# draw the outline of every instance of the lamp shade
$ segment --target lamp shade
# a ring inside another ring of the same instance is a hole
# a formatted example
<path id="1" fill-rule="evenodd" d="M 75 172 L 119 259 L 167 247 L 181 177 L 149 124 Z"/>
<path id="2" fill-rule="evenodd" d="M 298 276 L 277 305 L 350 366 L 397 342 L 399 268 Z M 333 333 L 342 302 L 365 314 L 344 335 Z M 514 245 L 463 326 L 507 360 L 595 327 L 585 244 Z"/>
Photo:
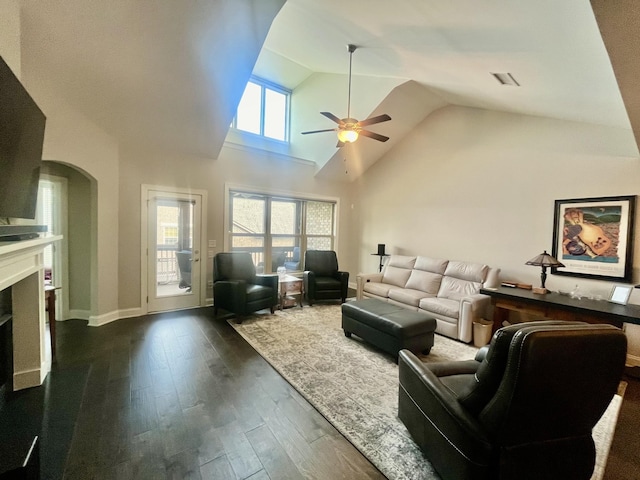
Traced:
<path id="1" fill-rule="evenodd" d="M 526 262 L 526 265 L 538 266 L 549 267 L 564 267 L 564 265 L 555 258 L 547 253 L 545 249 L 542 254 L 540 254 L 530 260 Z"/>
<path id="2" fill-rule="evenodd" d="M 547 292 L 545 285 L 547 275 L 546 272 L 547 267 L 564 267 L 564 265 L 552 256 L 548 254 L 545 249 L 542 254 L 538 255 L 530 260 L 526 262 L 526 265 L 541 266 L 541 288 L 534 288 L 533 291 L 535 293 L 541 293 L 543 294 Z"/>
<path id="3" fill-rule="evenodd" d="M 338 131 L 337 135 L 339 140 L 344 143 L 350 143 L 355 142 L 358 138 L 358 133 L 356 130 L 348 129 L 343 129 Z"/>

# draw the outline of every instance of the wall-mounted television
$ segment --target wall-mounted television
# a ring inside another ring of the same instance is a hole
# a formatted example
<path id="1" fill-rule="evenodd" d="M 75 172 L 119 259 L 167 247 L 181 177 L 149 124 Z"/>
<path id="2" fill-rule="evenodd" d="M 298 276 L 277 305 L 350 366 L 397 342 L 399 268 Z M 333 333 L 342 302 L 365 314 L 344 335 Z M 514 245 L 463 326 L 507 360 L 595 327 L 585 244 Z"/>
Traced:
<path id="1" fill-rule="evenodd" d="M 36 213 L 38 186 L 43 146 L 46 117 L 0 55 L 0 218 L 35 219 Z"/>

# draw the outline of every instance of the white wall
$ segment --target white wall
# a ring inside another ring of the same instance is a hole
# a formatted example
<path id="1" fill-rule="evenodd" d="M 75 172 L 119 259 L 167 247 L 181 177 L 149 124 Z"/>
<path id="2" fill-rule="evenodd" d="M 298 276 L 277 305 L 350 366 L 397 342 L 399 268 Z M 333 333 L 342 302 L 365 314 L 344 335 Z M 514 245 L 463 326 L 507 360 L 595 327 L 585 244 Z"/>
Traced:
<path id="1" fill-rule="evenodd" d="M 558 199 L 639 194 L 640 190 L 640 160 L 626 155 L 633 145 L 633 137 L 623 130 L 570 122 L 459 107 L 447 107 L 432 114 L 400 145 L 364 174 L 358 182 L 357 218 L 361 221 L 356 237 L 362 240 L 359 269 L 370 270 L 372 261 L 366 254 L 375 251 L 376 243 L 386 243 L 392 253 L 424 254 L 438 257 L 477 261 L 502 268 L 503 277 L 534 283 L 539 279 L 539 269 L 525 266 L 526 261 L 552 246 L 554 201 Z M 547 281 L 550 288 L 560 288 L 576 282 L 573 278 L 553 276 Z M 608 289 L 610 283 L 582 280 L 586 289 Z M 634 278 L 639 279 L 640 255 L 635 255 Z M 640 244 L 640 237 L 635 236 L 636 252 Z"/>
<path id="2" fill-rule="evenodd" d="M 21 32 L 20 25 L 19 4 L 17 0 L 2 0 L 0 3 L 0 55 L 12 70 L 16 77 L 21 78 L 20 43 L 20 34 Z"/>
<path id="3" fill-rule="evenodd" d="M 275 190 L 282 192 L 311 194 L 339 198 L 341 209 L 339 228 L 340 238 L 338 253 L 341 268 L 355 271 L 355 262 L 349 263 L 347 248 L 351 241 L 349 224 L 351 217 L 348 207 L 351 203 L 350 190 L 346 184 L 331 184 L 314 178 L 315 164 L 291 160 L 264 152 L 245 149 L 235 146 L 224 146 L 218 159 L 197 157 L 163 151 L 153 151 L 140 147 L 129 145 L 121 148 L 120 181 L 120 221 L 119 225 L 121 246 L 119 253 L 120 275 L 119 295 L 120 309 L 140 309 L 140 274 L 141 270 L 140 247 L 140 206 L 141 184 L 208 190 L 207 221 L 207 238 L 217 242 L 216 252 L 224 251 L 225 239 L 224 225 L 225 183 L 247 186 L 258 191 Z M 212 261 L 206 258 L 207 279 L 212 279 Z M 213 293 L 209 290 L 206 297 L 211 298 Z"/>
<path id="4" fill-rule="evenodd" d="M 17 2 L 2 2 L 0 6 L 1 27 L 10 26 L 5 30 L 0 27 L 0 55 L 13 61 L 20 60 L 19 73 L 21 81 L 47 117 L 43 154 L 43 158 L 74 165 L 94 180 L 94 188 L 92 230 L 94 234 L 86 246 L 92 250 L 91 317 L 113 317 L 118 308 L 117 288 L 118 282 L 117 253 L 118 247 L 117 213 L 118 197 L 118 149 L 116 141 L 86 118 L 71 108 L 54 92 L 47 87 L 46 73 L 39 70 L 39 45 L 29 43 L 29 33 L 24 31 Z"/>
<path id="5" fill-rule="evenodd" d="M 632 132 L 586 124 L 458 107 L 447 107 L 433 113 L 401 144 L 391 151 L 358 180 L 354 216 L 358 222 L 352 238 L 358 243 L 359 262 L 356 269 L 366 272 L 376 271 L 377 258 L 370 255 L 379 243 L 386 243 L 388 253 L 415 254 L 485 263 L 502 269 L 502 278 L 539 285 L 541 269 L 527 266 L 525 262 L 544 250 L 552 251 L 554 201 L 560 199 L 640 194 L 640 159 L 629 154 L 635 148 Z M 578 283 L 583 292 L 608 295 L 612 283 L 550 274 L 546 286 L 553 290 L 569 290 Z M 635 258 L 633 265 L 634 284 L 640 282 L 640 225 L 636 217 Z"/>

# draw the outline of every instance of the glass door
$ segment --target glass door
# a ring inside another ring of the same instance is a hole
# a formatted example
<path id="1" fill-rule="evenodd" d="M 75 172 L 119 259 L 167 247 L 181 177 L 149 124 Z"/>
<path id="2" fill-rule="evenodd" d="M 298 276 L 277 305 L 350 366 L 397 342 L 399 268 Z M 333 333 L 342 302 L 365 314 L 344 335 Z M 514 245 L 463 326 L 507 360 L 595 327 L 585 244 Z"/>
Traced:
<path id="1" fill-rule="evenodd" d="M 200 305 L 200 223 L 201 197 L 197 195 L 183 195 L 175 193 L 149 190 L 148 195 L 147 277 L 148 295 L 148 311 L 153 312 L 195 307 Z"/>

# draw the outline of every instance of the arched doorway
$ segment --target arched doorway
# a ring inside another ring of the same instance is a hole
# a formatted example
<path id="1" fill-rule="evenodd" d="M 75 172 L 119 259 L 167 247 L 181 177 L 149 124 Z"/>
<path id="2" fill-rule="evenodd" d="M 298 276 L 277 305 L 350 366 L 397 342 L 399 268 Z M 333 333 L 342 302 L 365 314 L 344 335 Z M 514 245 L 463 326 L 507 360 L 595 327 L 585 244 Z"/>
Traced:
<path id="1" fill-rule="evenodd" d="M 64 235 L 63 239 L 52 254 L 51 262 L 56 266 L 53 273 L 57 286 L 61 287 L 58 297 L 60 301 L 56 308 L 58 321 L 74 318 L 88 320 L 91 314 L 92 298 L 92 279 L 94 278 L 92 270 L 94 250 L 92 240 L 95 236 L 95 226 L 91 219 L 96 217 L 92 211 L 95 207 L 95 180 L 85 173 L 69 165 L 54 161 L 44 161 L 41 170 L 41 182 L 44 187 L 50 189 L 48 201 L 54 202 L 51 206 L 57 218 L 51 220 L 53 224 L 63 231 L 53 231 L 52 233 Z"/>

